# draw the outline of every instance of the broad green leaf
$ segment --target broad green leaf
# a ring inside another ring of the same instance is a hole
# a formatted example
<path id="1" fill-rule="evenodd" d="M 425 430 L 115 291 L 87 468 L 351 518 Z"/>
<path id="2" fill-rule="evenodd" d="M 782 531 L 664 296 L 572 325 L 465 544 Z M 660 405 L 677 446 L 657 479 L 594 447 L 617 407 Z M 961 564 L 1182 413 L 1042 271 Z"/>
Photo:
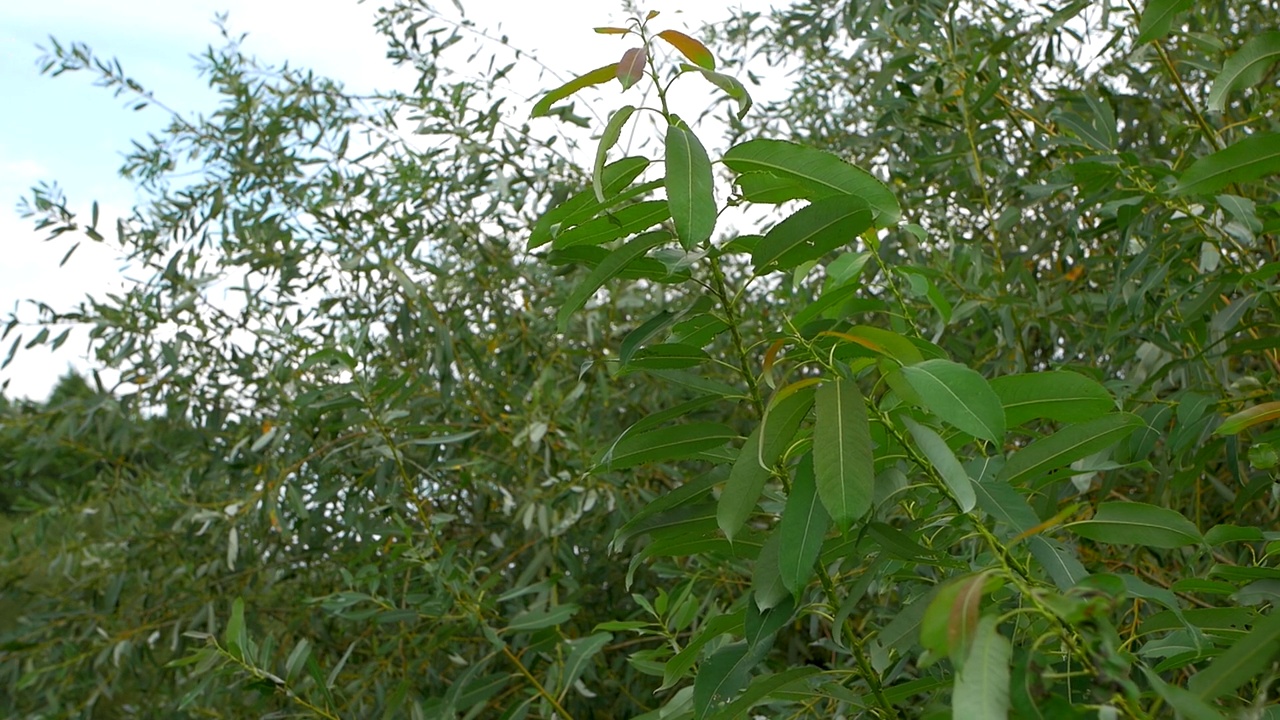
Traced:
<path id="1" fill-rule="evenodd" d="M 604 66 L 580 76 L 549 92 L 534 105 L 530 116 L 534 118 L 548 115 L 553 104 L 558 101 L 566 98 L 587 87 L 605 83 L 614 78 L 619 70 L 619 65 L 615 63 Z"/>
<path id="2" fill-rule="evenodd" d="M 1164 38 L 1170 31 L 1177 15 L 1190 8 L 1194 4 L 1192 0 L 1149 0 L 1139 21 L 1139 35 L 1134 44 L 1141 45 Z"/>
<path id="3" fill-rule="evenodd" d="M 806 456 L 798 466 L 791 485 L 791 490 L 779 526 L 780 545 L 779 552 L 780 571 L 784 586 L 796 597 L 800 594 L 814 574 L 814 564 L 820 552 L 830 520 L 818 498 L 811 457 Z"/>
<path id="4" fill-rule="evenodd" d="M 808 191 L 803 187 L 788 179 L 764 172 L 752 172 L 739 175 L 735 182 L 738 186 L 744 199 L 751 203 L 772 204 L 778 204 L 807 197 Z"/>
<path id="5" fill-rule="evenodd" d="M 552 241 L 562 228 L 567 228 L 594 217 L 607 205 L 597 200 L 593 189 L 588 189 L 574 195 L 542 214 L 535 224 L 528 242 L 528 249 L 532 250 Z M 627 157 L 606 165 L 602 170 L 601 175 L 604 193 L 607 198 L 616 195 L 629 186 L 651 163 L 646 157 Z"/>
<path id="6" fill-rule="evenodd" d="M 646 463 L 670 461 L 690 458 L 704 451 L 719 447 L 736 437 L 735 433 L 725 425 L 706 422 L 696 422 L 653 430 L 626 437 L 619 441 L 606 456 L 605 461 L 609 469 L 618 470 Z"/>
<path id="7" fill-rule="evenodd" d="M 596 199 L 602 203 L 606 200 L 603 172 L 607 158 L 608 152 L 617 142 L 623 129 L 635 110 L 634 106 L 626 105 L 613 112 L 610 117 L 601 136 L 597 149 L 592 176 L 592 183 Z"/>
<path id="8" fill-rule="evenodd" d="M 642 46 L 626 50 L 620 60 L 616 65 L 616 76 L 624 90 L 628 89 L 642 78 L 647 62 L 647 49 Z"/>
<path id="9" fill-rule="evenodd" d="M 562 232 L 551 241 L 554 248 L 561 249 L 579 245 L 598 245 L 620 239 L 629 235 L 647 230 L 670 217 L 670 209 L 665 201 L 653 200 L 633 204 L 588 221 Z"/>
<path id="10" fill-rule="evenodd" d="M 1049 436 L 1031 443 L 1011 455 L 998 476 L 1000 480 L 1016 488 L 1025 487 L 1055 470 L 1065 467 L 1076 461 L 1107 449 L 1127 437 L 1144 424 L 1140 417 L 1126 413 L 1115 413 L 1092 420 L 1067 426 Z"/>
<path id="11" fill-rule="evenodd" d="M 1034 419 L 1044 419 L 1067 423 L 1091 420 L 1115 410 L 1115 400 L 1105 388 L 1090 378 L 1071 371 L 1048 371 L 1004 376 L 989 382 L 1003 405 L 1008 426 L 1015 427 Z"/>
<path id="12" fill-rule="evenodd" d="M 978 624 L 970 651 L 965 659 L 963 667 L 956 675 L 952 699 L 953 717 L 968 720 L 1008 720 L 1010 707 L 1009 685 L 1012 645 L 999 631 L 996 616 L 987 615 Z"/>
<path id="13" fill-rule="evenodd" d="M 927 408 L 943 421 L 975 437 L 988 440 L 998 445 L 1003 443 L 1006 423 L 1003 407 L 999 398 L 985 379 L 974 370 L 949 360 L 933 359 L 901 369 L 910 386 L 919 394 Z"/>
<path id="14" fill-rule="evenodd" d="M 722 703 L 732 700 L 748 682 L 750 670 L 760 661 L 758 650 L 752 651 L 745 642 L 737 642 L 722 648 L 709 658 L 699 669 L 694 685 L 694 701 L 695 717 L 699 720 L 706 717 Z"/>
<path id="15" fill-rule="evenodd" d="M 1227 524 L 1219 524 L 1209 529 L 1204 535 L 1205 542 L 1214 547 L 1232 542 L 1252 542 L 1261 541 L 1265 538 L 1260 527 L 1244 527 Z"/>
<path id="16" fill-rule="evenodd" d="M 761 423 L 749 436 L 732 468 L 724 490 L 720 497 L 717 518 L 718 525 L 729 540 L 733 539 L 754 510 L 759 497 L 774 465 L 790 444 L 797 430 L 813 403 L 814 391 L 809 386 L 784 394 L 786 388 L 776 394 L 771 402 Z"/>
<path id="17" fill-rule="evenodd" d="M 658 33 L 657 37 L 661 38 L 675 48 L 696 66 L 709 70 L 714 70 L 716 66 L 714 58 L 708 48 L 697 40 L 685 34 L 675 30 L 666 30 Z"/>
<path id="18" fill-rule="evenodd" d="M 597 266 L 580 285 L 575 288 L 558 311 L 557 317 L 560 333 L 567 329 L 569 318 L 586 303 L 604 284 L 615 276 L 627 265 L 646 254 L 649 250 L 670 240 L 670 234 L 664 231 L 656 231 L 638 236 L 614 251 Z"/>
<path id="19" fill-rule="evenodd" d="M 920 450 L 942 479 L 955 499 L 962 513 L 969 513 L 976 504 L 976 496 L 969 476 L 944 439 L 930 428 L 921 425 L 904 416 L 903 420 Z"/>
<path id="20" fill-rule="evenodd" d="M 764 643 L 771 642 L 774 635 L 791 620 L 795 613 L 797 605 L 793 597 L 788 597 L 780 604 L 766 610 L 760 610 L 757 604 L 753 602 L 748 603 L 743 620 L 742 630 L 744 638 L 750 647 L 754 648 Z"/>
<path id="21" fill-rule="evenodd" d="M 1204 195 L 1213 194 L 1231 184 L 1251 181 L 1280 171 L 1280 133 L 1257 133 L 1239 141 L 1219 151 L 1195 161 L 1182 175 L 1177 186 L 1172 190 L 1175 195 L 1199 194 Z"/>
<path id="22" fill-rule="evenodd" d="M 546 610 L 526 610 L 513 617 L 504 632 L 527 632 L 562 624 L 577 614 L 579 607 L 574 604 L 565 604 L 552 607 Z"/>
<path id="23" fill-rule="evenodd" d="M 780 548 L 780 534 L 774 531 L 764 543 L 754 565 L 752 577 L 752 598 L 760 611 L 764 612 L 776 607 L 791 597 L 782 580 L 779 566 Z"/>
<path id="24" fill-rule="evenodd" d="M 743 84 L 738 80 L 731 76 L 693 65 L 681 65 L 682 69 L 689 71 L 697 71 L 709 82 L 721 89 L 732 99 L 736 101 L 738 108 L 735 116 L 740 120 L 746 116 L 753 104 L 753 100 Z"/>
<path id="25" fill-rule="evenodd" d="M 564 643 L 570 648 L 570 652 L 559 680 L 558 689 L 562 692 L 567 691 L 581 676 L 588 664 L 614 637 L 609 633 L 598 633 L 587 637 L 568 641 Z"/>
<path id="26" fill-rule="evenodd" d="M 862 198 L 846 195 L 838 195 L 816 201 L 788 217 L 770 230 L 756 245 L 752 253 L 752 260 L 757 276 L 772 271 L 786 271 L 806 261 L 816 259 L 835 249 L 853 242 L 857 236 L 872 226 L 873 214 Z"/>
<path id="27" fill-rule="evenodd" d="M 617 552 L 628 539 L 653 527 L 657 521 L 655 517 L 668 511 L 703 499 L 719 479 L 716 475 L 708 473 L 696 479 L 691 480 L 647 503 L 641 508 L 617 530 L 610 544 L 610 552 Z"/>
<path id="28" fill-rule="evenodd" d="M 1270 664 L 1272 659 L 1280 650 L 1280 610 L 1273 609 L 1270 615 L 1256 622 L 1250 632 L 1238 640 L 1224 652 L 1213 659 L 1208 666 L 1191 677 L 1187 687 L 1202 699 L 1210 701 L 1229 693 L 1262 673 Z"/>
<path id="29" fill-rule="evenodd" d="M 901 334 L 885 329 L 858 325 L 843 331 L 827 331 L 819 333 L 818 337 L 832 337 L 867 348 L 870 351 L 891 359 L 900 365 L 914 365 L 924 361 L 920 351 L 913 343 Z"/>
<path id="30" fill-rule="evenodd" d="M 1259 404 L 1227 417 L 1219 427 L 1214 430 L 1214 435 L 1233 435 L 1261 423 L 1280 419 L 1280 401 Z"/>
<path id="31" fill-rule="evenodd" d="M 837 378 L 819 387 L 815 394 L 816 409 L 813 442 L 814 467 L 819 498 L 841 532 L 847 532 L 852 524 L 867 513 L 871 506 L 874 484 L 874 458 L 865 401 L 853 381 Z"/>
<path id="32" fill-rule="evenodd" d="M 835 195 L 850 195 L 863 198 L 876 214 L 875 227 L 886 227 L 897 223 L 901 213 L 898 201 L 886 185 L 867 172 L 827 152 L 785 141 L 762 139 L 746 141 L 732 148 L 723 157 L 724 164 L 737 173 L 765 172 L 790 180 L 807 189 L 812 200 Z"/>
<path id="33" fill-rule="evenodd" d="M 1207 101 L 1210 110 L 1219 113 L 1223 112 L 1228 94 L 1240 88 L 1255 85 L 1263 80 L 1268 70 L 1280 57 L 1280 31 L 1273 31 L 1260 34 L 1250 39 L 1224 63 L 1222 70 L 1215 79 Z"/>
<path id="34" fill-rule="evenodd" d="M 1202 542 L 1203 539 L 1197 527 L 1175 510 L 1137 502 L 1106 502 L 1100 504 L 1092 519 L 1068 524 L 1064 526 L 1076 534 L 1094 541 L 1108 544 L 1137 545 L 1159 548 L 1177 548 Z"/>
<path id="35" fill-rule="evenodd" d="M 702 650 L 708 643 L 725 634 L 740 632 L 743 626 L 743 612 L 739 611 L 731 614 L 719 615 L 708 620 L 687 643 L 683 648 L 666 662 L 664 668 L 663 683 L 658 690 L 662 691 L 672 687 L 682 680 L 696 662 Z"/>
<path id="36" fill-rule="evenodd" d="M 659 369 L 684 368 L 695 366 L 709 360 L 710 356 L 702 348 L 676 343 L 664 343 L 644 348 L 634 353 L 630 365 L 640 368 L 655 368 Z"/>
<path id="37" fill-rule="evenodd" d="M 714 197 L 711 165 L 706 152 L 695 134 L 686 127 L 672 122 L 667 129 L 665 140 L 666 184 L 669 205 L 677 236 L 685 249 L 689 250 L 705 242 L 710 238 L 715 226 L 717 211 Z"/>
<path id="38" fill-rule="evenodd" d="M 771 695 L 801 683 L 806 679 L 821 672 L 818 668 L 811 666 L 801 666 L 792 668 L 778 673 L 755 678 L 744 692 L 735 700 L 711 717 L 711 720 L 738 720 L 744 717 L 751 708 Z"/>

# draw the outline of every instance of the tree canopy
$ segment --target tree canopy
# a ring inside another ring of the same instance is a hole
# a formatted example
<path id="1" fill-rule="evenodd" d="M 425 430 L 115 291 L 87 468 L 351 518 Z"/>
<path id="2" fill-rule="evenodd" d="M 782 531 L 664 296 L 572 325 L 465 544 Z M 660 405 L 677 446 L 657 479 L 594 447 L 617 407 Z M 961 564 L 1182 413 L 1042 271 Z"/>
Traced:
<path id="1" fill-rule="evenodd" d="M 202 56 L 201 71 L 221 100 L 208 116 L 180 117 L 135 147 L 122 168 L 145 200 L 111 235 L 48 184 L 25 203 L 37 226 L 56 236 L 114 243 L 144 275 L 125 292 L 5 325 L 8 355 L 87 331 L 96 362 L 122 381 L 67 377 L 48 401 L 0 404 L 0 712 L 10 717 L 821 718 L 1279 718 L 1280 490 L 1280 335 L 1277 331 L 1280 6 L 1263 2 L 871 2 L 795 2 L 768 15 L 743 13 L 690 35 L 651 11 L 594 32 L 619 38 L 618 61 L 553 88 L 512 88 L 504 79 L 530 57 L 426 2 L 391 4 L 377 16 L 393 62 L 416 71 L 414 86 L 361 97 L 300 68 L 262 66 L 228 33 Z M 83 45 L 53 43 L 45 72 L 82 71 L 140 103 L 157 102 L 139 81 Z M 753 101 L 759 67 L 791 68 L 782 99 Z M 670 88 L 695 84 L 708 102 L 678 107 Z M 578 107 L 622 94 L 597 123 Z M 591 32 L 560 22 L 565 39 Z"/>

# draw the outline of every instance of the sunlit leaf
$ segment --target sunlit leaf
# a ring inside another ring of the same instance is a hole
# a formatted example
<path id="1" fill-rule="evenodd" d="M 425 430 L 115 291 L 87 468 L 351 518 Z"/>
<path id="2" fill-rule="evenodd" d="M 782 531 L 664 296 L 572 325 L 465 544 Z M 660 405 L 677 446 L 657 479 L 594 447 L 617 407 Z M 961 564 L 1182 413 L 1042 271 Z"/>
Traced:
<path id="1" fill-rule="evenodd" d="M 715 61 L 709 49 L 699 41 L 685 34 L 675 30 L 666 30 L 658 33 L 657 37 L 661 38 L 675 48 L 696 66 L 710 70 L 714 70 L 716 66 Z"/>
<path id="2" fill-rule="evenodd" d="M 587 87 L 605 83 L 617 76 L 621 66 L 615 63 L 598 68 L 574 79 L 549 92 L 535 104 L 531 112 L 531 117 L 539 117 L 548 115 L 553 104 L 558 101 L 569 97 Z"/>
<path id="3" fill-rule="evenodd" d="M 1259 404 L 1234 414 L 1226 418 L 1220 426 L 1213 431 L 1217 435 L 1235 435 L 1249 428 L 1262 423 L 1276 420 L 1280 420 L 1280 401 L 1276 401 Z"/>

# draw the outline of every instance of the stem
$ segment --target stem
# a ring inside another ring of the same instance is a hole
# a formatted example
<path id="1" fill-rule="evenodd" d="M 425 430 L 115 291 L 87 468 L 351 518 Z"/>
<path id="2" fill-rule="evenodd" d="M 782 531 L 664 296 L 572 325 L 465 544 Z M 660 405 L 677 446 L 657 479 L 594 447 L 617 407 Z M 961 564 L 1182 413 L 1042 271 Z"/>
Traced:
<path id="1" fill-rule="evenodd" d="M 764 404 L 755 375 L 752 371 L 739 326 L 740 320 L 733 301 L 728 295 L 725 279 L 718 258 L 712 257 L 710 263 L 714 285 L 713 290 L 724 308 L 726 321 L 729 327 L 735 352 L 739 362 L 739 369 L 748 386 L 751 401 L 758 415 L 764 417 Z"/>
<path id="2" fill-rule="evenodd" d="M 900 715 L 884 694 L 880 678 L 871 666 L 864 648 L 854 628 L 847 618 L 842 627 L 836 630 L 843 633 L 860 671 L 882 711 L 876 714 L 886 718 L 898 718 Z M 819 578 L 834 614 L 838 607 L 836 590 L 833 581 L 820 560 L 816 564 Z"/>
<path id="3" fill-rule="evenodd" d="M 502 650 L 505 655 L 516 667 L 519 671 L 534 687 L 540 696 L 547 700 L 558 715 L 564 720 L 573 720 L 573 717 L 563 709 L 561 705 L 529 671 L 521 661 L 512 653 L 508 647 L 504 644 Z"/>

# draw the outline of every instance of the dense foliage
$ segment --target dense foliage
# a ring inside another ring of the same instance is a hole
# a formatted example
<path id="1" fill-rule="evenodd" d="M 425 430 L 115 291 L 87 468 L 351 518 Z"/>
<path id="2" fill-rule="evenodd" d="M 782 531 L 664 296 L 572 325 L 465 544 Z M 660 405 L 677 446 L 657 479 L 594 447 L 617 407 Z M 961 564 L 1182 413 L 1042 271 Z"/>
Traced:
<path id="1" fill-rule="evenodd" d="M 413 89 L 361 98 L 299 69 L 261 67 L 232 40 L 204 54 L 203 70 L 222 101 L 209 117 L 180 117 L 130 154 L 124 170 L 148 200 L 118 230 L 120 249 L 145 277 L 127 292 L 42 316 L 34 338 L 17 316 L 4 329 L 13 349 L 66 342 L 60 327 L 88 326 L 96 359 L 123 379 L 116 388 L 68 377 L 48 402 L 1 405 L 0 713 L 16 717 L 841 717 L 1279 717 L 1280 555 L 1277 430 L 1280 123 L 1274 2 L 1023 3 L 800 2 L 769 17 L 743 14 L 693 39 L 651 13 L 598 33 L 622 38 L 621 58 L 543 95 L 526 120 L 505 80 L 524 56 L 419 2 L 391 6 L 378 15 L 393 60 L 418 72 Z M 46 71 L 92 71 L 106 87 L 155 103 L 119 66 L 78 45 L 53 45 Z M 27 202 L 39 227 L 104 243 L 94 210 L 86 224 L 51 185 Z M 575 96 L 619 92 L 627 103 L 599 120 L 586 163 L 574 152 Z M 796 67 L 786 99 L 751 105 L 753 67 Z M 718 98 L 711 107 L 674 107 L 670 87 L 697 83 Z M 723 152 L 711 134 L 720 116 L 729 130 Z"/>

